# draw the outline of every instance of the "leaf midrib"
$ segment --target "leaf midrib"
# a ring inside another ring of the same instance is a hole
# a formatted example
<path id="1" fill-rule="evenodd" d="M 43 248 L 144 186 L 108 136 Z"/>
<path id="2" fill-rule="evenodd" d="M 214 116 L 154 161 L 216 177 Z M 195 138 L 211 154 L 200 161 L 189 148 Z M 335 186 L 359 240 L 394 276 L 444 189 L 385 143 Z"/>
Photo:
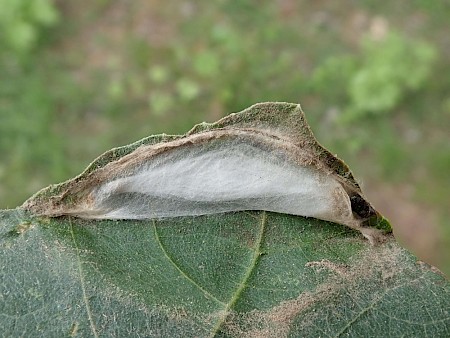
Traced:
<path id="1" fill-rule="evenodd" d="M 247 283 L 255 269 L 260 258 L 261 254 L 261 245 L 264 237 L 265 229 L 267 221 L 267 214 L 264 210 L 262 213 L 259 230 L 259 235 L 255 244 L 254 249 L 254 253 L 247 270 L 244 276 L 235 291 L 229 302 L 227 303 L 222 315 L 217 322 L 210 334 L 210 337 L 214 337 L 218 333 L 219 333 L 229 314 L 230 314 L 230 310 L 236 303 L 239 299 L 242 293 L 247 286 Z"/>

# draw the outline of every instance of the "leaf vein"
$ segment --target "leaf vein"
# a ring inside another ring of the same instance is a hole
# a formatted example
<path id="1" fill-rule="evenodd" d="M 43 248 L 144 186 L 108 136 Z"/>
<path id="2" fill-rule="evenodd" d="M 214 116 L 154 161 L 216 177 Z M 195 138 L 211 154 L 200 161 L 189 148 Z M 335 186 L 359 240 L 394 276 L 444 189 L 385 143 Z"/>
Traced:
<path id="1" fill-rule="evenodd" d="M 153 224 L 155 238 L 162 252 L 171 265 L 187 280 L 193 285 L 203 292 L 206 297 L 222 305 L 223 306 L 224 306 L 227 305 L 218 299 L 194 280 L 185 272 L 181 269 L 178 265 L 171 257 L 168 253 L 161 241 L 158 233 L 155 220 L 152 221 Z"/>
<path id="2" fill-rule="evenodd" d="M 343 327 L 341 331 L 337 333 L 335 337 L 339 337 L 343 335 L 349 328 L 365 314 L 374 308 L 377 303 L 379 303 L 384 296 L 384 294 L 381 296 L 376 298 L 370 305 L 365 308 L 361 309 L 361 311 L 351 320 Z"/>
<path id="3" fill-rule="evenodd" d="M 98 334 L 96 328 L 93 318 L 92 312 L 90 306 L 87 295 L 84 277 L 81 259 L 80 256 L 80 251 L 74 235 L 73 227 L 72 222 L 70 217 L 69 216 L 69 221 L 71 236 L 75 246 L 77 259 L 78 269 L 83 297 L 83 301 L 85 305 L 87 314 L 91 329 L 95 338 L 98 338 Z"/>
<path id="4" fill-rule="evenodd" d="M 262 211 L 262 216 L 260 222 L 259 236 L 255 244 L 254 253 L 248 269 L 241 282 L 231 299 L 226 306 L 222 316 L 219 319 L 217 323 L 211 332 L 210 337 L 214 337 L 218 333 L 225 322 L 229 314 L 230 310 L 235 304 L 244 290 L 247 286 L 247 283 L 256 267 L 261 255 L 261 247 L 265 233 L 265 229 L 267 221 L 267 213 L 264 211 Z"/>

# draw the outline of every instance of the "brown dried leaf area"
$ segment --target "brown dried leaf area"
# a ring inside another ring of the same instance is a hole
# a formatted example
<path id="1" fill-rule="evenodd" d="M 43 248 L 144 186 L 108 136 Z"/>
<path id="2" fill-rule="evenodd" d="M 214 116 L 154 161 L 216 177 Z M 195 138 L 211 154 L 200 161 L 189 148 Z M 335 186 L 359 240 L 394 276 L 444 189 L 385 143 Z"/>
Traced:
<path id="1" fill-rule="evenodd" d="M 319 144 L 314 137 L 299 105 L 287 103 L 260 103 L 236 114 L 232 114 L 212 124 L 199 124 L 183 136 L 151 137 L 132 150 L 125 149 L 121 157 L 118 150 L 113 150 L 102 155 L 79 176 L 62 184 L 44 189 L 26 202 L 23 207 L 38 215 L 54 217 L 64 215 L 93 219 L 144 219 L 199 215 L 246 210 L 263 210 L 316 218 L 343 224 L 358 230 L 374 244 L 384 241 L 382 234 L 369 226 L 377 226 L 383 219 L 364 197 L 349 168 Z"/>
<path id="2" fill-rule="evenodd" d="M 376 184 L 371 183 L 364 186 L 370 199 L 377 208 L 382 211 L 384 216 L 388 218 L 395 226 L 394 231 L 397 240 L 398 240 L 423 260 L 430 264 L 441 266 L 444 258 L 441 253 L 446 253 L 446 245 L 440 236 L 440 230 L 438 224 L 438 218 L 434 209 L 415 201 L 411 187 L 403 185 L 398 185 L 378 183 Z M 434 251 L 429 249 L 434 247 Z"/>
<path id="3" fill-rule="evenodd" d="M 312 291 L 304 291 L 295 299 L 284 301 L 269 310 L 260 311 L 256 310 L 243 314 L 232 314 L 227 320 L 224 331 L 234 337 L 259 338 L 286 337 L 293 332 L 314 332 L 314 327 L 329 313 L 339 318 L 344 310 L 339 308 L 341 303 L 343 307 L 348 306 L 350 299 L 351 311 L 355 312 L 354 318 L 345 323 L 337 335 L 344 334 L 360 316 L 370 309 L 376 310 L 390 292 L 405 285 L 401 278 L 409 264 L 405 264 L 408 257 L 404 250 L 392 242 L 376 247 L 371 247 L 364 252 L 350 264 L 338 264 L 325 259 L 318 261 L 306 263 L 306 267 L 314 270 L 318 273 L 327 273 L 328 277 Z M 330 334 L 334 336 L 336 332 Z"/>

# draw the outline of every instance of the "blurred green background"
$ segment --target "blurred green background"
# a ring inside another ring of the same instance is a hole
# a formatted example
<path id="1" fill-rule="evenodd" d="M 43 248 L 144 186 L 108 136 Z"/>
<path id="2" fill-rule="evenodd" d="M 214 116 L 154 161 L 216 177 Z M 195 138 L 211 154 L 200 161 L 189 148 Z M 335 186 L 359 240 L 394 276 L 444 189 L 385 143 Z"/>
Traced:
<path id="1" fill-rule="evenodd" d="M 406 0 L 383 2 L 375 0 L 353 1 L 301 1 L 289 0 L 267 1 L 80 0 L 75 1 L 27 0 L 0 0 L 0 208 L 14 208 L 43 186 L 67 179 L 81 172 L 91 160 L 109 148 L 129 143 L 154 133 L 185 133 L 193 124 L 203 121 L 212 122 L 223 116 L 262 101 L 300 102 L 315 133 L 321 143 L 348 163 L 374 205 L 393 222 L 398 239 L 423 260 L 436 265 L 450 275 L 449 193 L 450 189 L 450 39 L 449 28 L 450 6 L 448 1 Z"/>

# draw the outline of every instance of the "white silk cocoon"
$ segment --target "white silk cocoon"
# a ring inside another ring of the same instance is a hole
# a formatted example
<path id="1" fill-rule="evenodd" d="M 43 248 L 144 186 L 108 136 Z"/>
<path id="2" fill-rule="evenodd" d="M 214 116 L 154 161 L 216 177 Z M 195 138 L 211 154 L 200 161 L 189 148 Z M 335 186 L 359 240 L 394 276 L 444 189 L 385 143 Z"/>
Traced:
<path id="1" fill-rule="evenodd" d="M 343 162 L 320 145 L 314 137 L 298 104 L 268 102 L 256 104 L 238 113 L 231 114 L 211 124 L 204 123 L 196 125 L 184 135 L 157 135 L 148 137 L 128 146 L 111 149 L 99 157 L 81 174 L 68 181 L 42 189 L 21 206 L 36 216 L 55 217 L 69 215 L 91 219 L 150 219 L 183 216 L 191 216 L 247 210 L 262 210 L 316 218 L 343 224 L 358 230 L 373 243 L 381 242 L 384 238 L 376 227 L 389 225 L 364 197 L 350 170 Z"/>
<path id="2" fill-rule="evenodd" d="M 178 148 L 162 153 L 136 168 L 132 172 L 95 187 L 89 195 L 90 205 L 88 209 L 74 211 L 75 215 L 87 218 L 112 219 L 141 219 L 210 214 L 224 212 L 248 210 L 263 210 L 318 218 L 338 222 L 347 222 L 353 217 L 349 198 L 342 186 L 333 176 L 312 166 L 301 166 L 295 163 L 280 150 L 269 149 L 236 139 L 225 141 L 215 141 L 205 145 L 193 145 Z"/>

